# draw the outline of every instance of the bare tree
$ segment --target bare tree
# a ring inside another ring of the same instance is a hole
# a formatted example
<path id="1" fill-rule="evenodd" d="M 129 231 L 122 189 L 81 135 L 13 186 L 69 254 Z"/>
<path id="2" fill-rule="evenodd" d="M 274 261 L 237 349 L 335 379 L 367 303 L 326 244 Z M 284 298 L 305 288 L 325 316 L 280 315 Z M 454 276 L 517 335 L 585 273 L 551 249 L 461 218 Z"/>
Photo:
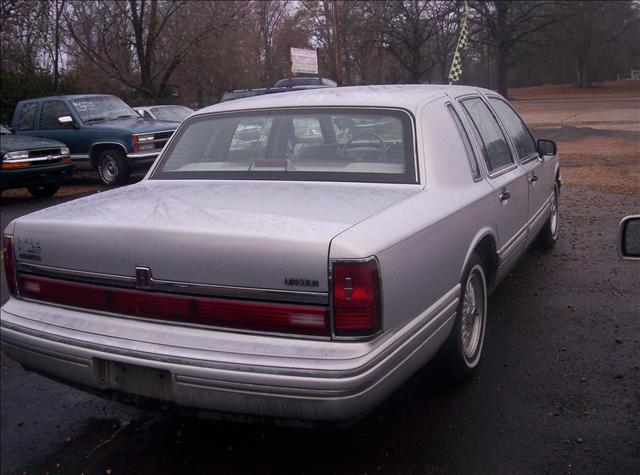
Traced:
<path id="1" fill-rule="evenodd" d="M 274 78 L 273 57 L 273 43 L 276 31 L 280 25 L 287 8 L 287 2 L 283 0 L 259 0 L 254 3 L 254 6 L 260 42 L 260 55 L 263 61 L 263 68 L 262 75 L 264 83 L 271 86 Z"/>
<path id="2" fill-rule="evenodd" d="M 513 2 L 503 0 L 474 2 L 472 6 L 476 13 L 474 21 L 480 31 L 478 37 L 480 42 L 488 45 L 493 49 L 496 60 L 496 68 L 497 88 L 498 92 L 506 97 L 508 84 L 509 70 L 515 65 L 518 58 L 515 52 L 520 45 L 532 43 L 532 36 L 553 24 L 556 19 L 546 10 L 550 5 L 544 2 L 532 1 Z"/>
<path id="3" fill-rule="evenodd" d="M 67 27 L 80 52 L 104 73 L 115 78 L 127 86 L 139 91 L 147 101 L 152 101 L 165 93 L 172 76 L 191 48 L 206 38 L 220 33 L 220 29 L 237 21 L 244 6 L 245 2 L 193 3 L 184 1 L 130 0 L 126 2 L 100 2 L 72 1 L 72 7 L 65 17 Z M 203 12 L 213 14 L 218 10 L 223 11 L 224 18 L 216 24 L 199 20 Z M 92 21 L 97 13 L 102 21 Z"/>

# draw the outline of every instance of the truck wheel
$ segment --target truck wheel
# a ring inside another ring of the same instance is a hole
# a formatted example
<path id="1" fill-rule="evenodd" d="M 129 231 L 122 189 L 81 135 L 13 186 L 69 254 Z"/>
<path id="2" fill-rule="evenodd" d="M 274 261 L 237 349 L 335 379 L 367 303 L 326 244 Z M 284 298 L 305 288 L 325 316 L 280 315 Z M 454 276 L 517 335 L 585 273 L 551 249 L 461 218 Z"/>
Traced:
<path id="1" fill-rule="evenodd" d="M 443 354 L 448 364 L 448 376 L 454 383 L 459 383 L 469 379 L 480 362 L 483 346 L 486 326 L 487 308 L 487 287 L 485 273 L 482 261 L 478 255 L 474 252 L 471 257 L 461 281 L 461 299 L 459 303 L 453 328 L 443 348 Z"/>
<path id="2" fill-rule="evenodd" d="M 559 225 L 559 187 L 557 181 L 554 186 L 554 194 L 550 206 L 550 214 L 539 234 L 538 239 L 538 244 L 540 248 L 547 249 L 552 249 L 557 241 Z"/>
<path id="3" fill-rule="evenodd" d="M 101 152 L 97 161 L 98 169 L 98 176 L 103 183 L 108 186 L 114 186 L 124 183 L 129 177 L 129 170 L 126 158 L 120 150 L 114 149 L 108 149 Z"/>
<path id="4" fill-rule="evenodd" d="M 50 184 L 31 185 L 27 186 L 28 191 L 35 197 L 50 197 L 54 195 L 58 190 L 60 185 L 57 183 L 48 183 Z"/>

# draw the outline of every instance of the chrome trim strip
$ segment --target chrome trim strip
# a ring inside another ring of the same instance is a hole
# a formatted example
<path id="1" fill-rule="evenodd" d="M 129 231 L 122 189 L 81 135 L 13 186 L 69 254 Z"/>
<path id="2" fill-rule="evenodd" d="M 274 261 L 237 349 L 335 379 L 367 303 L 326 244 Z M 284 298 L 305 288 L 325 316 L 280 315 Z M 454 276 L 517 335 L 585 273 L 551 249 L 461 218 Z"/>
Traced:
<path id="1" fill-rule="evenodd" d="M 514 251 L 523 239 L 527 237 L 527 233 L 529 226 L 529 222 L 527 222 L 513 237 L 509 242 L 504 245 L 501 249 L 497 251 L 500 261 L 500 266 L 502 266 L 505 262 L 509 260 Z"/>
<path id="2" fill-rule="evenodd" d="M 153 158 L 157 157 L 162 150 L 162 148 L 157 148 L 147 152 L 142 152 L 128 153 L 127 156 L 128 159 L 134 159 Z"/>
<path id="3" fill-rule="evenodd" d="M 548 198 L 534 216 L 529 222 L 529 229 L 534 230 L 538 228 L 547 216 L 545 212 L 549 209 L 550 202 L 552 198 Z"/>
<path id="4" fill-rule="evenodd" d="M 143 132 L 132 134 L 134 136 L 139 136 L 155 134 L 166 133 L 172 132 L 171 133 L 175 132 L 176 129 L 166 129 L 168 130 L 163 130 L 147 132 Z M 167 140 L 171 137 L 169 137 L 164 140 Z"/>
<path id="5" fill-rule="evenodd" d="M 5 159 L 3 163 L 12 163 L 10 164 L 19 163 L 39 162 L 46 161 L 50 161 L 59 160 L 63 158 L 68 157 L 68 155 L 47 155 L 49 156 L 38 157 L 23 159 Z"/>
<path id="6" fill-rule="evenodd" d="M 311 292 L 287 290 L 252 288 L 247 287 L 225 286 L 210 284 L 180 282 L 157 279 L 151 277 L 149 290 L 161 291 L 174 293 L 200 295 L 212 297 L 240 299 L 245 300 L 275 301 L 279 302 L 327 305 L 329 301 L 328 294 L 324 292 Z M 16 269 L 19 271 L 54 278 L 73 280 L 82 282 L 131 288 L 136 289 L 136 281 L 135 277 L 105 274 L 57 268 L 36 264 L 17 262 Z"/>

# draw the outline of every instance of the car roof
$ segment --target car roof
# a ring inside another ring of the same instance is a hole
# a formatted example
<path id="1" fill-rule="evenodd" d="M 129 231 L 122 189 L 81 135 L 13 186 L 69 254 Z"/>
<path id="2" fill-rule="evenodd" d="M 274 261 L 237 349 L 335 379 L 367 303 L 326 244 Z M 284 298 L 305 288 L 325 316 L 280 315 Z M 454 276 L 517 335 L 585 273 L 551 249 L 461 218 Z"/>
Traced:
<path id="1" fill-rule="evenodd" d="M 43 101 L 46 100 L 71 100 L 87 98 L 100 97 L 111 97 L 114 95 L 108 94 L 76 94 L 74 95 L 67 95 L 49 96 L 37 98 L 27 99 L 20 101 L 21 102 Z"/>
<path id="2" fill-rule="evenodd" d="M 290 107 L 339 106 L 374 107 L 385 107 L 402 108 L 415 112 L 424 103 L 447 94 L 453 97 L 468 94 L 482 92 L 492 92 L 485 89 L 468 86 L 428 85 L 376 85 L 369 86 L 331 87 L 289 92 L 285 94 L 273 94 L 244 98 L 216 104 L 199 110 L 195 115 L 217 112 L 253 109 L 283 108 Z"/>

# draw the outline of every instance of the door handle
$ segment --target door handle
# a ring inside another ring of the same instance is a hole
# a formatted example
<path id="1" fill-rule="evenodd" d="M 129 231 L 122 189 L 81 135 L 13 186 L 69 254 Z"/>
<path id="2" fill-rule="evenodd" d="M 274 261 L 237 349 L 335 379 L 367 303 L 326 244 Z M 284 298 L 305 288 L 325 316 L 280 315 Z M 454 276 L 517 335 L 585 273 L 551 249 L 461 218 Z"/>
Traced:
<path id="1" fill-rule="evenodd" d="M 532 184 L 538 181 L 539 177 L 537 175 L 533 175 L 527 180 Z"/>
<path id="2" fill-rule="evenodd" d="M 500 201 L 504 202 L 508 200 L 511 196 L 510 192 L 505 190 L 499 196 Z"/>

